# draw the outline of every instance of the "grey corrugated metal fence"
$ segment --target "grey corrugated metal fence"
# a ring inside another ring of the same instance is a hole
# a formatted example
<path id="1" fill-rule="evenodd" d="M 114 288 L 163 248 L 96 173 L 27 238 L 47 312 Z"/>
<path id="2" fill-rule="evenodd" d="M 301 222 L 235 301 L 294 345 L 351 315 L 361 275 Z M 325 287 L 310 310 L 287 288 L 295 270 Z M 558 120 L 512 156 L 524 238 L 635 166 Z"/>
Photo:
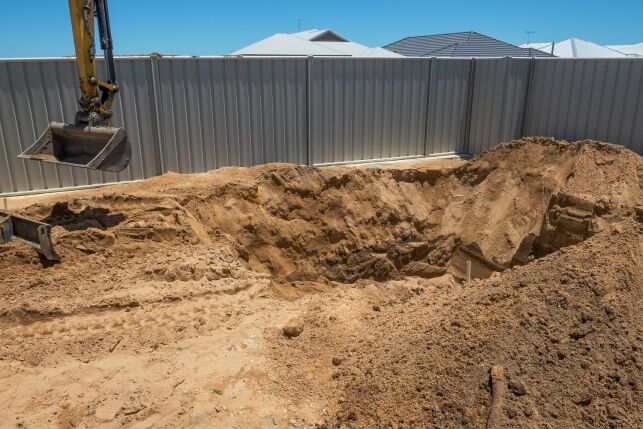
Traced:
<path id="1" fill-rule="evenodd" d="M 427 60 L 413 59 L 403 61 L 392 61 L 388 59 L 355 59 L 347 62 L 342 59 L 314 58 L 310 60 L 310 143 L 313 164 L 424 155 L 429 68 L 431 63 Z"/>
<path id="2" fill-rule="evenodd" d="M 429 92 L 429 110 L 426 127 L 427 127 L 426 154 L 457 152 L 466 152 L 466 140 L 468 121 L 470 114 L 470 104 L 472 84 L 471 80 L 473 69 L 473 61 L 466 59 L 432 59 Z"/>
<path id="3" fill-rule="evenodd" d="M 581 59 L 577 60 L 559 59 L 554 61 L 536 61 L 527 113 L 525 131 L 527 135 L 550 135 L 570 140 L 589 138 L 621 144 L 643 155 L 643 59 L 631 59 L 597 60 Z"/>
<path id="4" fill-rule="evenodd" d="M 307 163 L 306 126 L 306 89 L 306 59 L 219 59 L 197 58 L 188 60 L 182 59 L 161 59 L 155 62 L 158 66 L 159 117 L 161 125 L 160 148 L 165 170 L 187 173 L 205 171 L 224 166 L 249 166 L 273 162 Z"/>
<path id="5" fill-rule="evenodd" d="M 118 58 L 116 63 L 121 89 L 114 106 L 114 125 L 126 127 L 133 149 L 133 162 L 124 172 L 112 174 L 24 161 L 15 157 L 35 140 L 51 121 L 71 120 L 76 109 L 77 81 L 74 59 L 0 60 L 0 195 L 141 179 L 171 171 L 200 172 L 224 166 L 248 166 L 272 162 L 316 164 L 418 156 L 445 153 L 479 153 L 498 143 L 525 135 L 545 135 L 572 140 L 590 138 L 619 143 L 643 154 L 643 59 L 568 60 L 564 59 L 453 59 L 419 58 L 387 59 L 329 58 L 165 58 L 153 57 Z"/>
<path id="6" fill-rule="evenodd" d="M 476 154 L 496 144 L 521 136 L 528 84 L 531 60 L 519 58 L 505 58 L 501 60 L 475 59 L 474 92 L 472 102 L 471 125 L 467 152 Z"/>

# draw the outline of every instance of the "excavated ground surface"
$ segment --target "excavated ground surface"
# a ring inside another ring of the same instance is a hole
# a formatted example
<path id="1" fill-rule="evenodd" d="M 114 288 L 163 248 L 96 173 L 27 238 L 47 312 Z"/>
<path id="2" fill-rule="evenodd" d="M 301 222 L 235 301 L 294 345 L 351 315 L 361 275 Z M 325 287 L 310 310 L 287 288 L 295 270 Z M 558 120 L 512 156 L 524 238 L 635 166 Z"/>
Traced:
<path id="1" fill-rule="evenodd" d="M 569 143 L 534 137 L 501 145 L 457 167 L 437 168 L 423 162 L 410 166 L 313 168 L 276 164 L 246 169 L 233 167 L 196 175 L 169 174 L 142 182 L 69 195 L 21 209 L 19 213 L 53 224 L 53 240 L 63 262 L 50 264 L 19 242 L 0 246 L 0 403 L 0 427 L 328 427 L 363 428 L 486 427 L 491 410 L 500 412 L 491 422 L 492 427 L 643 427 L 643 403 L 641 395 L 643 203 L 643 158 L 621 147 L 595 142 Z M 505 389 L 491 391 L 489 370 L 494 365 L 502 369 Z M 465 261 L 471 261 L 474 281 L 463 282 Z"/>

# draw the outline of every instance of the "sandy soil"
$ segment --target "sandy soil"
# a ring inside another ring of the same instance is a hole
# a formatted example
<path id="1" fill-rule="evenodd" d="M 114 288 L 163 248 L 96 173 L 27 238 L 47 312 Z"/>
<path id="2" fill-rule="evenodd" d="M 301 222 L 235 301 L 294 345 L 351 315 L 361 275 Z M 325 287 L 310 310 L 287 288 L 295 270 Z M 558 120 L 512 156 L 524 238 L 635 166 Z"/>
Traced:
<path id="1" fill-rule="evenodd" d="M 60 196 L 18 210 L 22 214 L 51 223 L 61 263 L 47 263 L 20 242 L 0 246 L 0 404 L 0 427 L 203 427 L 246 428 L 605 427 L 643 428 L 643 403 L 641 395 L 643 202 L 643 158 L 621 147 L 595 142 L 565 142 L 536 138 L 502 144 L 462 165 L 390 164 L 385 166 L 312 168 L 279 164 L 190 175 L 169 174 L 142 182 Z M 463 282 L 465 261 L 471 261 L 474 281 Z"/>

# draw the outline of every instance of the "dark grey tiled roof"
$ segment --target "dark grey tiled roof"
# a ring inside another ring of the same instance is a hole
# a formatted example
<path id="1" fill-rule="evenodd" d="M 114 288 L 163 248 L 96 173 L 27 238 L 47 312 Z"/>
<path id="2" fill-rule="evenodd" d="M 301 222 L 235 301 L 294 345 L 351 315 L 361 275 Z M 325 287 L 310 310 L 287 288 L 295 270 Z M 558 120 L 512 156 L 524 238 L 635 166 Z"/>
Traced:
<path id="1" fill-rule="evenodd" d="M 409 37 L 385 46 L 385 49 L 407 56 L 440 56 L 463 57 L 501 57 L 505 56 L 518 57 L 529 57 L 533 56 L 548 57 L 553 56 L 536 49 L 522 48 L 473 31 L 423 36 Z"/>

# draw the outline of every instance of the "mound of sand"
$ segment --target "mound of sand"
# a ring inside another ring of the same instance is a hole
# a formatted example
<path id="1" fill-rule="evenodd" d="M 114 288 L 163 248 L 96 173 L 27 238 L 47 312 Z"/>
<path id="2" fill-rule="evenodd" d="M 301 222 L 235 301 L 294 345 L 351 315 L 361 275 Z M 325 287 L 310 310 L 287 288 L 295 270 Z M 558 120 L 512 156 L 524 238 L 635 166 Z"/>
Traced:
<path id="1" fill-rule="evenodd" d="M 249 168 L 226 168 L 209 173 L 188 175 L 169 174 L 145 181 L 76 194 L 51 204 L 35 204 L 20 213 L 54 224 L 53 241 L 63 262 L 49 265 L 19 242 L 0 246 L 0 325 L 7 334 L 0 345 L 0 374 L 5 380 L 0 396 L 8 405 L 4 418 L 37 425 L 58 419 L 59 424 L 136 424 L 169 427 L 202 423 L 244 427 L 284 426 L 373 427 L 483 427 L 491 408 L 489 370 L 494 365 L 502 368 L 507 386 L 497 409 L 499 426 L 604 427 L 641 427 L 641 412 L 641 238 L 643 215 L 643 159 L 622 147 L 591 141 L 570 143 L 537 137 L 502 144 L 455 168 L 432 168 L 430 163 L 406 166 L 314 168 L 280 164 Z M 297 337 L 284 337 L 281 327 L 293 318 L 303 324 Z M 73 399 L 72 379 L 81 386 L 101 384 Z M 107 380 L 108 369 L 125 359 L 129 366 Z M 95 370 L 88 379 L 73 369 L 79 362 Z M 465 262 L 471 261 L 474 281 L 463 284 Z M 234 395 L 210 398 L 223 385 Z M 42 398 L 36 412 L 27 413 L 34 396 Z M 139 355 L 147 349 L 156 354 L 150 360 Z M 138 389 L 127 388 L 129 379 L 137 379 Z M 162 375 L 153 382 L 146 377 L 151 372 Z M 193 393 L 208 389 L 207 399 Z"/>
<path id="2" fill-rule="evenodd" d="M 440 283 L 418 283 L 413 292 L 394 301 L 378 303 L 355 320 L 338 322 L 329 320 L 332 305 L 308 313 L 307 330 L 295 341 L 280 339 L 275 358 L 333 369 L 332 357 L 338 356 L 343 362 L 330 373 L 314 380 L 304 371 L 299 374 L 305 381 L 300 389 L 305 392 L 318 389 L 335 392 L 336 405 L 328 427 L 437 427 L 485 427 L 491 402 L 490 368 L 496 365 L 503 367 L 508 386 L 497 427 L 642 427 L 643 415 L 640 389 L 641 377 L 641 233 L 642 225 L 630 221 L 610 228 L 569 250 L 556 252 L 525 266 L 508 270 L 491 278 L 463 284 L 447 281 Z M 339 338 L 346 338 L 330 346 L 333 356 L 328 356 L 323 338 Z"/>

